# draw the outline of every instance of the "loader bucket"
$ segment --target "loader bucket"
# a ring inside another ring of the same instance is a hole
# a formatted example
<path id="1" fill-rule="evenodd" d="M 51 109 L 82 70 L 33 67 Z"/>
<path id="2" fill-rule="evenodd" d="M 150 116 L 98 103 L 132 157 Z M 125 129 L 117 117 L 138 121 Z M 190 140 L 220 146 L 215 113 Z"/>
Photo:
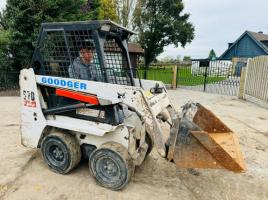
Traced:
<path id="1" fill-rule="evenodd" d="M 236 172 L 241 172 L 246 170 L 246 168 L 240 148 L 238 139 L 232 131 L 218 118 L 210 111 L 201 105 L 190 103 L 184 107 L 183 116 L 180 120 L 177 119 L 172 128 L 169 143 L 168 160 L 174 161 L 177 166 L 181 168 L 224 168 Z"/>

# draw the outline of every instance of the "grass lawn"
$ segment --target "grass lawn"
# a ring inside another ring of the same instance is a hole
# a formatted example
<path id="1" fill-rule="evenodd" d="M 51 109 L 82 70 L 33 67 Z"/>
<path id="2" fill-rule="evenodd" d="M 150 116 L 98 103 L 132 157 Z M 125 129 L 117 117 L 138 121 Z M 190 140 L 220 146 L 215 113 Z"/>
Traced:
<path id="1" fill-rule="evenodd" d="M 154 80 L 161 81 L 166 84 L 171 84 L 172 80 L 172 69 L 151 69 L 147 70 L 147 79 L 150 80 Z M 145 74 L 145 70 L 138 70 L 139 75 L 141 79 L 144 79 Z"/>
<path id="2" fill-rule="evenodd" d="M 189 67 L 180 67 L 178 71 L 178 75 L 177 77 L 178 81 L 178 85 L 189 86 L 201 85 L 205 83 L 204 82 L 205 77 L 201 75 L 202 76 L 193 76 L 191 73 L 191 68 Z M 156 80 L 164 82 L 166 84 L 171 84 L 172 80 L 172 69 L 167 69 L 169 68 L 163 69 L 156 69 L 152 68 L 148 70 L 147 71 L 147 79 L 150 80 Z M 227 79 L 225 78 L 227 77 L 208 76 L 206 82 L 209 83 L 213 83 Z M 141 79 L 143 79 L 145 74 L 145 70 L 143 69 L 139 69 L 138 72 Z"/>

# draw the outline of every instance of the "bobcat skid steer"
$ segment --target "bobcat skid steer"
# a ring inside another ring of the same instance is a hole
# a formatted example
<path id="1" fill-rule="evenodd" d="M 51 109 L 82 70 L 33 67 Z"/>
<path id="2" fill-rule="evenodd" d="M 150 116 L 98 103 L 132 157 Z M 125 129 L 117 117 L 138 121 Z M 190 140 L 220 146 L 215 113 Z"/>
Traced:
<path id="1" fill-rule="evenodd" d="M 110 21 L 92 21 L 88 22 L 56 23 L 48 23 L 42 24 L 36 48 L 34 54 L 31 68 L 21 70 L 20 77 L 21 99 L 21 139 L 24 146 L 35 148 L 40 148 L 44 161 L 52 171 L 62 174 L 66 174 L 76 167 L 82 158 L 87 159 L 89 163 L 89 169 L 99 184 L 113 190 L 120 190 L 127 184 L 134 172 L 135 166 L 141 165 L 154 146 L 160 156 L 182 168 L 223 168 L 236 172 L 240 172 L 245 170 L 244 160 L 241 154 L 238 140 L 234 133 L 212 113 L 198 103 L 186 103 L 179 115 L 172 105 L 166 89 L 163 83 L 158 81 L 141 80 L 138 73 L 132 69 L 128 48 L 127 40 L 132 32 Z M 162 124 L 166 124 L 168 128 L 164 131 Z"/>

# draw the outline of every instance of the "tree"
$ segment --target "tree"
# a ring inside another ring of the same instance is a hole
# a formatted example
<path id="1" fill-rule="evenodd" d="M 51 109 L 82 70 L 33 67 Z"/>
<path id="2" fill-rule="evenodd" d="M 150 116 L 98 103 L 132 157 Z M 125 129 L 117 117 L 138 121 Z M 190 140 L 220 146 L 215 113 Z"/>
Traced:
<path id="1" fill-rule="evenodd" d="M 82 19 L 85 20 L 90 20 L 88 19 L 95 20 L 110 20 L 118 22 L 118 17 L 116 11 L 116 6 L 117 0 L 89 0 L 82 6 L 82 10 L 85 15 L 84 15 Z"/>
<path id="2" fill-rule="evenodd" d="M 5 30 L 7 30 L 9 28 L 8 25 L 6 15 L 6 10 L 5 9 L 1 11 L 0 12 L 0 28 L 1 28 Z"/>
<path id="3" fill-rule="evenodd" d="M 174 58 L 171 56 L 166 56 L 161 59 L 160 60 L 161 62 L 166 63 L 173 63 L 174 62 Z"/>
<path id="4" fill-rule="evenodd" d="M 100 3 L 100 7 L 98 19 L 107 19 L 118 22 L 118 17 L 116 13 L 116 0 L 101 0 L 99 1 Z"/>
<path id="5" fill-rule="evenodd" d="M 134 12 L 137 0 L 88 0 L 86 4 L 82 6 L 82 10 L 87 14 L 88 19 L 102 20 L 106 20 L 108 19 L 116 22 L 120 24 L 125 27 L 131 28 L 132 27 L 129 27 L 133 25 L 132 21 L 133 17 L 132 16 Z"/>
<path id="6" fill-rule="evenodd" d="M 8 26 L 6 18 L 6 10 L 2 10 L 1 12 L 0 10 L 0 70 L 5 70 L 10 69 L 10 63 L 9 50 L 8 46 L 9 42 L 9 33 Z"/>
<path id="7" fill-rule="evenodd" d="M 81 11 L 81 7 L 85 2 L 85 0 L 22 0 L 7 0 L 6 11 L 6 17 L 9 28 L 10 36 L 9 48 L 12 55 L 12 66 L 18 70 L 22 68 L 30 65 L 30 63 L 34 48 L 34 43 L 36 42 L 38 33 L 40 28 L 40 24 L 44 22 L 67 21 L 80 20 L 87 15 Z"/>
<path id="8" fill-rule="evenodd" d="M 208 59 L 213 60 L 215 60 L 217 57 L 215 52 L 214 49 L 211 49 L 210 53 L 209 54 Z"/>
<path id="9" fill-rule="evenodd" d="M 148 67 L 151 62 L 155 59 L 155 57 L 162 53 L 165 46 L 172 44 L 177 48 L 180 44 L 183 48 L 188 43 L 192 41 L 194 37 L 194 29 L 193 25 L 189 21 L 189 14 L 183 13 L 184 5 L 182 0 L 138 0 L 134 15 L 134 22 L 136 26 L 139 33 L 139 41 L 141 45 L 145 51 L 145 66 Z"/>
<path id="10" fill-rule="evenodd" d="M 183 61 L 187 62 L 185 61 L 191 61 L 191 57 L 189 56 L 185 56 L 183 57 Z"/>
<path id="11" fill-rule="evenodd" d="M 9 37 L 9 31 L 2 28 L 0 28 L 0 70 L 6 70 L 11 69 L 10 64 L 9 47 L 8 49 Z"/>
<path id="12" fill-rule="evenodd" d="M 133 15 L 137 4 L 137 0 L 116 0 L 116 11 L 118 18 L 119 23 L 123 26 L 129 28 L 133 28 L 133 24 L 134 25 L 132 21 L 133 19 Z"/>
<path id="13" fill-rule="evenodd" d="M 179 63 L 181 59 L 181 56 L 179 55 L 175 56 L 166 56 L 160 59 L 159 61 L 162 63 L 170 64 L 173 63 Z"/>

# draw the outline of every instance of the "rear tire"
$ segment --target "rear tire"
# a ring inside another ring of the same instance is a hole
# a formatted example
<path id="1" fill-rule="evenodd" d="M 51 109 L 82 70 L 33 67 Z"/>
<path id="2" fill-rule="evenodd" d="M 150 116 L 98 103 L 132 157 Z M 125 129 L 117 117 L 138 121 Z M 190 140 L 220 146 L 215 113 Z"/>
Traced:
<path id="1" fill-rule="evenodd" d="M 108 142 L 103 145 L 98 149 L 94 150 L 90 157 L 89 163 L 89 167 L 92 174 L 95 178 L 98 183 L 102 186 L 114 190 L 119 190 L 126 186 L 134 172 L 135 167 L 132 159 L 128 153 L 127 149 L 119 143 L 112 142 Z"/>
<path id="2" fill-rule="evenodd" d="M 66 133 L 56 132 L 48 135 L 42 140 L 41 147 L 42 156 L 45 162 L 49 167 L 52 171 L 57 172 L 55 173 L 65 174 L 72 170 L 75 166 L 77 166 L 81 159 L 81 153 L 80 146 L 78 142 L 75 137 Z"/>

